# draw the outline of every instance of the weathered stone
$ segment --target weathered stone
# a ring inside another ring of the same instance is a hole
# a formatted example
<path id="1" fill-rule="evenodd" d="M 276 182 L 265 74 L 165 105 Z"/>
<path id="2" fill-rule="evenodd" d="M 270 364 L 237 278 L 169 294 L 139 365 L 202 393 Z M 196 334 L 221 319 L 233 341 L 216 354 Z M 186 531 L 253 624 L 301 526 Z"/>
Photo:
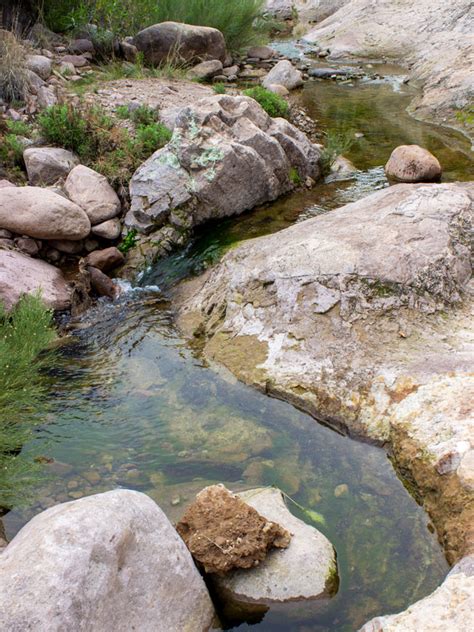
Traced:
<path id="1" fill-rule="evenodd" d="M 124 255 L 115 247 L 111 247 L 105 249 L 92 252 L 86 257 L 86 263 L 91 266 L 103 271 L 109 271 L 124 263 Z"/>
<path id="2" fill-rule="evenodd" d="M 62 61 L 58 68 L 59 73 L 65 76 L 72 76 L 76 74 L 76 70 L 74 65 L 70 62 L 66 62 Z"/>
<path id="3" fill-rule="evenodd" d="M 71 254 L 73 255 L 81 253 L 84 247 L 83 241 L 53 240 L 49 242 L 50 246 L 65 254 Z"/>
<path id="4" fill-rule="evenodd" d="M 69 52 L 75 55 L 81 55 L 84 53 L 90 53 L 95 56 L 95 49 L 94 45 L 91 40 L 83 38 L 81 39 L 76 39 L 71 42 L 68 47 Z"/>
<path id="5" fill-rule="evenodd" d="M 285 87 L 281 85 L 277 84 L 270 84 L 265 87 L 270 91 L 281 96 L 288 96 L 289 94 L 289 90 Z"/>
<path id="6" fill-rule="evenodd" d="M 48 86 L 42 86 L 38 88 L 37 93 L 38 104 L 40 108 L 47 108 L 53 106 L 57 104 L 58 100 L 57 96 L 53 88 Z"/>
<path id="7" fill-rule="evenodd" d="M 37 95 L 39 89 L 46 85 L 44 81 L 41 77 L 31 70 L 27 69 L 26 74 L 28 82 L 28 86 L 29 90 L 32 94 Z"/>
<path id="8" fill-rule="evenodd" d="M 42 299 L 47 306 L 58 310 L 67 309 L 70 304 L 70 293 L 69 288 L 60 270 L 43 261 L 31 258 L 21 253 L 14 251 L 0 250 L 0 299 L 8 311 L 15 305 L 23 294 L 32 294 L 40 291 Z"/>
<path id="9" fill-rule="evenodd" d="M 313 22 L 319 22 L 323 20 L 334 13 L 351 0 L 266 0 L 265 7 L 267 13 L 281 20 L 292 20 L 296 19 L 302 23 Z"/>
<path id="10" fill-rule="evenodd" d="M 223 71 L 223 67 L 222 62 L 218 60 L 208 60 L 210 61 L 205 61 L 198 64 L 189 70 L 186 77 L 190 80 L 194 80 L 203 81 L 211 79 L 216 75 Z"/>
<path id="11" fill-rule="evenodd" d="M 120 46 L 121 52 L 126 61 L 131 63 L 135 63 L 138 55 L 138 50 L 136 46 L 131 43 L 126 41 L 121 41 Z"/>
<path id="12" fill-rule="evenodd" d="M 287 60 L 283 60 L 277 63 L 264 78 L 262 83 L 264 87 L 268 87 L 270 85 L 281 85 L 290 90 L 300 87 L 303 84 L 302 73 L 297 69 Z"/>
<path id="13" fill-rule="evenodd" d="M 320 173 L 320 151 L 307 140 L 306 136 L 284 119 L 271 119 L 255 100 L 241 96 L 216 95 L 199 101 L 194 105 L 182 109 L 176 116 L 173 137 L 169 144 L 151 156 L 135 173 L 130 183 L 131 207 L 125 222 L 128 227 L 150 232 L 159 228 L 169 220 L 183 228 L 198 225 L 210 219 L 239 214 L 259 204 L 273 200 L 296 187 L 289 176 L 292 169 L 296 169 L 303 180 L 308 176 L 317 179 Z"/>
<path id="14" fill-rule="evenodd" d="M 0 227 L 22 235 L 42 239 L 56 239 L 79 240 L 87 236 L 90 231 L 90 222 L 85 212 L 74 203 L 47 189 L 27 186 L 29 187 L 9 187 L 0 189 Z"/>
<path id="15" fill-rule="evenodd" d="M 39 186 L 44 186 L 51 185 L 61 178 L 66 177 L 73 167 L 79 164 L 78 158 L 71 152 L 64 149 L 53 147 L 31 147 L 24 151 L 23 156 L 28 176 L 29 181 L 32 185 Z"/>
<path id="16" fill-rule="evenodd" d="M 273 58 L 275 55 L 275 51 L 271 47 L 267 46 L 255 46 L 250 48 L 247 52 L 247 56 L 250 58 L 255 58 L 261 60 L 267 60 Z"/>
<path id="17" fill-rule="evenodd" d="M 15 187 L 16 185 L 5 179 L 1 179 L 0 182 L 0 188 L 11 187 Z"/>
<path id="18" fill-rule="evenodd" d="M 40 248 L 35 240 L 31 238 L 25 237 L 20 237 L 15 240 L 15 244 L 18 249 L 22 252 L 30 256 L 35 256 L 40 252 Z"/>
<path id="19" fill-rule="evenodd" d="M 104 176 L 83 165 L 77 165 L 69 174 L 65 183 L 64 188 L 69 198 L 84 209 L 93 226 L 115 217 L 121 212 L 121 203 L 116 193 Z"/>
<path id="20" fill-rule="evenodd" d="M 419 182 L 432 182 L 440 179 L 442 171 L 439 161 L 427 150 L 417 145 L 403 145 L 396 148 L 392 153 L 389 160 L 385 166 L 385 172 L 387 177 L 402 182 L 414 183 Z"/>
<path id="21" fill-rule="evenodd" d="M 469 470 L 472 436 L 471 410 L 474 393 L 470 331 L 472 322 L 471 253 L 468 246 L 472 229 L 474 183 L 456 184 L 399 184 L 375 193 L 359 201 L 271 235 L 247 242 L 228 253 L 208 276 L 201 290 L 201 281 L 183 285 L 178 292 L 188 296 L 181 309 L 180 323 L 186 331 L 200 333 L 206 354 L 222 362 L 242 379 L 291 401 L 333 426 L 382 442 L 389 442 L 400 470 L 410 472 L 446 546 L 450 562 L 460 558 L 472 545 L 468 527 L 474 520 Z"/>
<path id="22" fill-rule="evenodd" d="M 207 573 L 227 573 L 234 569 L 247 569 L 255 567 L 265 559 L 269 550 L 274 547 L 286 548 L 290 543 L 291 534 L 275 522 L 267 520 L 248 504 L 243 502 L 222 485 L 214 485 L 203 489 L 175 527 L 193 556 L 204 568 Z"/>
<path id="23" fill-rule="evenodd" d="M 234 65 L 227 67 L 223 68 L 222 73 L 222 74 L 228 78 L 233 77 L 238 75 L 240 70 L 238 65 Z"/>
<path id="24" fill-rule="evenodd" d="M 213 617 L 213 608 L 207 590 L 184 544 L 160 508 L 144 494 L 121 489 L 56 506 L 36 516 L 20 531 L 0 557 L 0 618 L 4 629 L 13 631 L 58 632 L 62 630 L 172 630 L 189 632 L 209 630 Z"/>
<path id="25" fill-rule="evenodd" d="M 188 62 L 199 62 L 204 60 L 215 59 L 225 62 L 226 50 L 224 37 L 220 31 L 216 29 L 202 26 L 196 26 L 173 22 L 165 22 L 146 28 L 137 34 L 133 42 L 139 51 L 143 52 L 146 62 L 150 64 L 157 65 L 165 61 L 176 59 Z"/>
<path id="26" fill-rule="evenodd" d="M 326 605 L 329 598 L 337 591 L 338 581 L 336 560 L 334 548 L 327 538 L 316 529 L 293 516 L 287 508 L 280 490 L 273 488 L 264 488 L 251 490 L 239 494 L 240 498 L 268 520 L 280 525 L 293 535 L 288 546 L 282 550 L 271 550 L 263 561 L 255 568 L 244 570 L 235 570 L 213 579 L 213 583 L 225 602 L 230 600 L 239 604 L 268 604 L 300 599 L 308 599 L 321 600 L 321 605 Z"/>
<path id="27" fill-rule="evenodd" d="M 96 235 L 101 238 L 109 240 L 113 240 L 118 239 L 121 233 L 122 227 L 120 220 L 116 218 L 113 218 L 92 227 L 92 234 Z"/>
<path id="28" fill-rule="evenodd" d="M 38 75 L 41 79 L 46 80 L 50 77 L 52 70 L 52 63 L 50 59 L 44 56 L 40 55 L 30 55 L 27 57 L 26 64 L 27 68 Z"/>
<path id="29" fill-rule="evenodd" d="M 441 586 L 428 596 L 410 606 L 404 611 L 398 614 L 376 617 L 363 626 L 359 632 L 420 632 L 427 629 L 431 632 L 466 631 L 474 629 L 474 556 L 469 556 L 461 560 L 450 572 Z"/>
<path id="30" fill-rule="evenodd" d="M 80 68 L 87 65 L 89 63 L 87 59 L 84 55 L 75 55 L 69 54 L 71 55 L 65 55 L 61 58 L 61 62 L 64 63 L 71 63 L 76 68 Z"/>

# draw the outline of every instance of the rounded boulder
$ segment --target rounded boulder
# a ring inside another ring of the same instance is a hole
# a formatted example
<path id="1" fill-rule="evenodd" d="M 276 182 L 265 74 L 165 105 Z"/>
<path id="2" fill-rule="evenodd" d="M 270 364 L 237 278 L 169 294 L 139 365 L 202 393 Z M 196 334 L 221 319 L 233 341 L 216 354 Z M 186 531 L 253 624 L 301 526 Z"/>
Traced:
<path id="1" fill-rule="evenodd" d="M 400 182 L 408 183 L 427 182 L 431 182 L 439 180 L 442 173 L 442 169 L 440 164 L 436 157 L 427 150 L 417 145 L 403 145 L 396 148 L 392 153 L 385 167 L 385 172 L 388 178 Z"/>

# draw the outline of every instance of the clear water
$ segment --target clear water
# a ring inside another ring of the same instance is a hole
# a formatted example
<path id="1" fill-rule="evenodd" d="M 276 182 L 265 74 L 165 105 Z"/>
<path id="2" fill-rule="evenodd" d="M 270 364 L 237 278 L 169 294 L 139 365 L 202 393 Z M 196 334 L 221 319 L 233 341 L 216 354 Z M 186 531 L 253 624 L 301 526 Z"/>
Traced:
<path id="1" fill-rule="evenodd" d="M 314 214 L 325 212 L 387 185 L 382 167 L 394 145 L 415 141 L 433 150 L 445 166 L 445 179 L 474 177 L 468 145 L 461 136 L 416 122 L 402 112 L 410 97 L 399 81 L 346 85 L 320 81 L 308 84 L 300 97 L 325 129 L 347 128 L 364 134 L 347 155 L 361 171 L 350 181 L 318 184 L 313 190 L 300 192 L 243 216 L 204 228 L 188 248 L 158 264 L 141 279 L 141 285 L 159 285 L 162 292 L 136 289 L 114 304 L 102 302 L 75 324 L 54 368 L 51 404 L 35 440 L 24 449 L 27 454 L 55 459 L 46 469 L 50 477 L 38 486 L 32 506 L 10 512 L 4 520 L 10 538 L 32 515 L 56 503 L 122 486 L 143 491 L 156 500 L 172 520 L 177 520 L 196 492 L 209 483 L 222 482 L 234 490 L 273 483 L 306 507 L 323 514 L 326 525 L 318 525 L 336 547 L 340 579 L 339 591 L 327 607 L 318 610 L 317 604 L 294 603 L 278 611 L 271 610 L 253 629 L 275 631 L 353 631 L 374 615 L 398 611 L 432 591 L 442 580 L 448 568 L 425 513 L 413 500 L 390 465 L 383 450 L 336 434 L 283 402 L 273 400 L 236 381 L 229 373 L 197 356 L 174 329 L 172 310 L 165 293 L 177 280 L 197 272 L 218 259 L 227 247 L 242 239 L 274 232 Z"/>

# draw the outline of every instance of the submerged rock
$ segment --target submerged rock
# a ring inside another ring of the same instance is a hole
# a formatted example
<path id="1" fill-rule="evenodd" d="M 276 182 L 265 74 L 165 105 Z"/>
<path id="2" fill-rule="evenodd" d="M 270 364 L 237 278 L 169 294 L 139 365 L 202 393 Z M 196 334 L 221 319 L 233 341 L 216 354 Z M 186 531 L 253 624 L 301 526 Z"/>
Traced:
<path id="1" fill-rule="evenodd" d="M 259 565 L 265 558 L 272 547 L 286 548 L 290 541 L 290 534 L 276 522 L 269 521 L 260 515 L 257 511 L 230 492 L 222 485 L 215 485 L 206 488 L 197 495 L 194 503 L 188 508 L 176 527 L 194 558 L 202 565 L 207 573 L 226 573 L 237 568 L 248 569 Z"/>
<path id="2" fill-rule="evenodd" d="M 131 208 L 126 218 L 126 225 L 146 233 L 156 230 L 168 222 L 180 233 L 210 219 L 237 215 L 262 203 L 274 200 L 296 187 L 290 175 L 296 169 L 302 182 L 308 177 L 316 179 L 320 176 L 320 150 L 308 141 L 305 135 L 283 118 L 271 119 L 255 100 L 242 96 L 217 95 L 200 100 L 194 105 L 183 108 L 176 117 L 173 137 L 169 144 L 151 156 L 135 173 L 130 183 Z"/>
<path id="3" fill-rule="evenodd" d="M 16 304 L 23 294 L 34 294 L 40 292 L 42 299 L 47 307 L 59 310 L 67 309 L 70 305 L 70 289 L 61 271 L 57 268 L 43 261 L 29 257 L 19 252 L 8 250 L 0 250 L 0 300 L 8 311 Z"/>
<path id="4" fill-rule="evenodd" d="M 441 166 L 436 157 L 427 150 L 417 145 L 403 145 L 396 148 L 392 153 L 389 160 L 385 166 L 385 172 L 387 177 L 401 182 L 413 183 L 420 182 L 432 182 L 440 179 L 442 171 Z"/>
<path id="5" fill-rule="evenodd" d="M 36 516 L 19 532 L 0 557 L 0 617 L 3 629 L 13 631 L 58 632 L 64 630 L 115 630 L 119 632 L 169 630 L 193 632 L 209 630 L 214 614 L 212 604 L 205 586 L 184 544 L 160 508 L 144 494 L 127 490 L 115 490 L 53 507 Z"/>
<path id="6" fill-rule="evenodd" d="M 379 616 L 371 620 L 361 628 L 360 632 L 420 632 L 426 629 L 430 632 L 467 631 L 474 629 L 474 556 L 472 555 L 461 560 L 451 571 L 441 586 L 430 595 L 408 607 L 405 611 L 395 615 Z"/>
<path id="7" fill-rule="evenodd" d="M 256 568 L 233 571 L 222 576 L 212 577 L 213 585 L 228 609 L 230 601 L 234 610 L 240 607 L 244 612 L 246 603 L 252 610 L 255 604 L 271 604 L 303 599 L 320 600 L 322 605 L 326 605 L 328 600 L 337 591 L 338 581 L 336 558 L 334 548 L 327 538 L 315 528 L 298 519 L 287 509 L 281 491 L 275 488 L 261 488 L 240 493 L 239 497 L 265 518 L 279 524 L 293 535 L 288 547 L 282 550 L 272 550 Z"/>
<path id="8" fill-rule="evenodd" d="M 207 355 L 222 362 L 242 379 L 298 405 L 329 424 L 381 442 L 391 442 L 399 466 L 412 475 L 447 547 L 449 560 L 456 560 L 472 545 L 468 526 L 472 521 L 472 486 L 470 482 L 472 424 L 469 416 L 474 392 L 470 331 L 472 324 L 471 257 L 470 244 L 474 203 L 474 184 L 400 184 L 377 192 L 361 200 L 271 235 L 249 241 L 227 253 L 219 264 L 200 279 L 183 284 L 174 297 L 181 305 L 179 322 L 184 330 L 200 338 Z"/>

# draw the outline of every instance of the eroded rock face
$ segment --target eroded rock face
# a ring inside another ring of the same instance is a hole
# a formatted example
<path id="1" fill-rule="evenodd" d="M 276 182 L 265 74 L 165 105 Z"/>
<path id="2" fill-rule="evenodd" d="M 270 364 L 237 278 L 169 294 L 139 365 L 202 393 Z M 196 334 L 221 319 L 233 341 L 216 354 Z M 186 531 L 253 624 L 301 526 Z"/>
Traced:
<path id="1" fill-rule="evenodd" d="M 57 268 L 43 261 L 29 257 L 19 252 L 10 250 L 0 250 L 0 299 L 8 311 L 16 304 L 23 294 L 33 294 L 41 291 L 41 297 L 46 306 L 58 310 L 63 310 L 70 307 L 70 289 L 61 271 Z"/>
<path id="2" fill-rule="evenodd" d="M 281 19 L 296 19 L 302 22 L 319 22 L 335 12 L 350 0 L 266 0 L 266 10 L 269 14 Z"/>
<path id="3" fill-rule="evenodd" d="M 306 41 L 329 47 L 332 57 L 384 57 L 394 59 L 410 67 L 410 78 L 421 84 L 424 93 L 411 104 L 411 109 L 418 116 L 444 122 L 447 118 L 454 124 L 460 125 L 455 115 L 458 109 L 468 105 L 474 96 L 474 47 L 472 43 L 472 34 L 474 30 L 474 14 L 471 0 L 420 0 L 415 3 L 405 0 L 350 0 L 338 11 L 319 24 L 304 37 Z"/>
<path id="4" fill-rule="evenodd" d="M 469 333 L 472 324 L 471 241 L 474 183 L 399 185 L 375 193 L 359 201 L 275 234 L 247 242 L 230 252 L 205 278 L 181 286 L 181 325 L 186 331 L 202 338 L 206 354 L 223 362 L 244 380 L 298 404 L 318 418 L 350 432 L 382 442 L 391 442 L 399 465 L 415 479 L 451 560 L 457 559 L 474 545 L 468 527 L 473 521 L 471 476 L 473 379 L 472 374 L 472 340 Z"/>
<path id="5" fill-rule="evenodd" d="M 137 49 L 143 53 L 147 63 L 155 65 L 175 59 L 179 59 L 188 62 L 197 62 L 214 59 L 224 62 L 226 57 L 226 48 L 223 34 L 217 29 L 201 26 L 196 26 L 173 22 L 165 22 L 145 28 L 136 35 L 133 42 Z"/>
<path id="6" fill-rule="evenodd" d="M 115 490 L 53 507 L 33 518 L 18 534 L 0 557 L 0 617 L 3 628 L 13 631 L 58 632 L 64 630 L 141 630 L 150 632 L 161 629 L 191 632 L 209 630 L 213 616 L 213 608 L 206 588 L 184 544 L 160 508 L 144 494 L 126 490 Z"/>
<path id="7" fill-rule="evenodd" d="M 65 178 L 74 167 L 79 164 L 78 158 L 71 152 L 64 149 L 53 147 L 33 147 L 25 150 L 23 154 L 29 182 L 35 186 L 46 186 L 54 184 L 61 178 Z"/>
<path id="8" fill-rule="evenodd" d="M 90 233 L 91 225 L 88 217 L 82 208 L 58 194 L 43 188 L 26 186 L 28 187 L 8 187 L 0 189 L 0 227 L 21 235 L 42 239 L 79 240 L 85 238 Z"/>
<path id="9" fill-rule="evenodd" d="M 207 573 L 227 573 L 234 569 L 248 569 L 259 565 L 266 557 L 269 550 L 274 547 L 284 548 L 288 546 L 291 537 L 288 531 L 275 522 L 267 520 L 249 505 L 230 492 L 222 485 L 214 485 L 204 489 L 197 495 L 194 503 L 188 508 L 176 527 L 194 558 L 202 565 Z"/>
<path id="10" fill-rule="evenodd" d="M 83 165 L 78 165 L 69 173 L 64 186 L 66 193 L 71 200 L 84 209 L 93 226 L 115 217 L 121 212 L 121 203 L 116 193 L 104 176 L 89 168 Z"/>
<path id="11" fill-rule="evenodd" d="M 400 614 L 376 617 L 363 626 L 359 632 L 420 632 L 425 629 L 434 632 L 439 632 L 472 630 L 474 626 L 474 556 L 470 556 L 461 560 L 451 571 L 441 586 L 430 595 L 412 605 Z"/>
<path id="12" fill-rule="evenodd" d="M 420 182 L 432 182 L 440 179 L 442 171 L 441 166 L 436 157 L 427 150 L 417 145 L 403 145 L 396 148 L 392 153 L 385 167 L 385 172 L 388 178 L 401 182 L 413 183 Z"/>
<path id="13" fill-rule="evenodd" d="M 125 222 L 127 226 L 148 233 L 168 223 L 179 231 L 201 224 L 207 220 L 239 214 L 259 204 L 273 200 L 295 187 L 289 174 L 293 168 L 297 170 L 302 181 L 307 177 L 318 179 L 320 172 L 320 150 L 308 141 L 306 136 L 285 120 L 270 118 L 252 98 L 222 95 L 206 98 L 180 111 L 176 116 L 173 137 L 169 144 L 153 154 L 135 173 L 130 183 L 131 207 Z"/>
<path id="14" fill-rule="evenodd" d="M 229 599 L 237 604 L 263 604 L 280 603 L 297 599 L 321 600 L 321 605 L 326 604 L 328 599 L 337 591 L 337 568 L 334 548 L 327 538 L 316 529 L 295 517 L 287 508 L 280 490 L 273 488 L 262 488 L 240 493 L 239 497 L 265 518 L 280 525 L 293 535 L 288 547 L 282 550 L 272 550 L 262 562 L 255 568 L 247 570 L 238 570 L 213 578 L 213 583 L 218 593 L 222 595 L 225 603 Z"/>

